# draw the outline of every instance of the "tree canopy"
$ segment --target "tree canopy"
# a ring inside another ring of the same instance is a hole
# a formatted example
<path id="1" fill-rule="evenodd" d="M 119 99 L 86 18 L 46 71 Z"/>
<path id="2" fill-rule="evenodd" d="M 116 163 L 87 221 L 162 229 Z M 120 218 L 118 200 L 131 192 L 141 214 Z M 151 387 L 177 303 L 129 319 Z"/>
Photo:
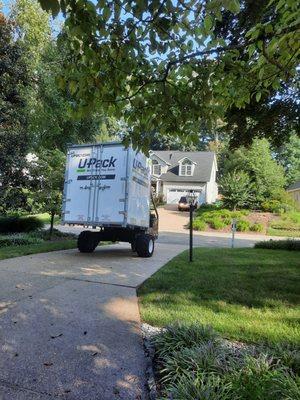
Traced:
<path id="1" fill-rule="evenodd" d="M 249 148 L 241 147 L 233 151 L 227 148 L 223 149 L 221 159 L 219 163 L 219 169 L 221 173 L 220 181 L 226 183 L 223 187 L 238 187 L 241 172 L 244 172 L 250 179 L 252 187 L 252 193 L 251 206 L 258 209 L 262 203 L 269 199 L 273 199 L 280 200 L 283 194 L 284 188 L 286 184 L 286 179 L 284 173 L 284 168 L 274 160 L 270 146 L 266 139 L 255 139 Z M 243 187 L 247 186 L 243 176 Z"/>
<path id="2" fill-rule="evenodd" d="M 12 205 L 19 207 L 23 205 L 24 198 L 22 189 L 25 179 L 23 170 L 26 166 L 26 156 L 29 144 L 28 135 L 28 122 L 24 111 L 25 103 L 25 93 L 27 89 L 31 84 L 26 64 L 24 61 L 24 52 L 20 42 L 17 36 L 14 24 L 9 20 L 0 12 L 0 121 L 0 211 L 4 211 Z"/>
<path id="3" fill-rule="evenodd" d="M 269 111 L 270 127 L 276 119 L 277 131 L 266 132 L 261 129 L 240 131 L 256 103 L 270 107 L 278 97 L 281 101 L 290 100 L 296 83 L 297 66 L 299 62 L 299 11 L 298 2 L 294 0 L 241 0 L 210 0 L 206 1 L 158 0 L 117 1 L 101 0 L 94 2 L 84 0 L 76 2 L 69 0 L 40 0 L 41 5 L 56 15 L 61 10 L 65 15 L 64 33 L 68 36 L 70 56 L 64 65 L 64 73 L 60 80 L 61 87 L 67 88 L 76 99 L 76 116 L 82 116 L 99 109 L 108 115 L 123 118 L 131 130 L 131 138 L 135 144 L 146 148 L 152 137 L 140 133 L 157 131 L 161 133 L 188 137 L 197 140 L 200 125 L 220 118 L 229 122 L 233 142 L 244 143 L 254 136 L 280 136 L 284 110 L 279 113 Z M 237 119 L 232 123 L 237 110 L 243 110 L 244 119 Z M 235 130 L 233 125 L 239 122 L 239 129 Z M 295 124 L 295 116 L 291 120 Z"/>

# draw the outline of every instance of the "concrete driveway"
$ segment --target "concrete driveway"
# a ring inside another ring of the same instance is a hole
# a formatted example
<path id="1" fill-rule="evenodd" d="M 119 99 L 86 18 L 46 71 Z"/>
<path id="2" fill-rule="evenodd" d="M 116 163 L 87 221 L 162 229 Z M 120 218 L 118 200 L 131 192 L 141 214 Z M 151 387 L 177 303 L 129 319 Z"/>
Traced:
<path id="1" fill-rule="evenodd" d="M 93 254 L 81 254 L 74 250 L 61 251 L 22 257 L 0 261 L 0 400 L 69 399 L 80 400 L 147 399 L 145 372 L 146 365 L 140 332 L 140 323 L 136 292 L 136 287 L 174 256 L 183 250 L 183 245 L 157 244 L 155 255 L 150 259 L 141 259 L 134 255 L 126 244 L 98 247 Z"/>
<path id="2" fill-rule="evenodd" d="M 146 364 L 140 331 L 140 322 L 136 291 L 136 287 L 177 254 L 188 247 L 189 233 L 184 227 L 188 217 L 188 213 L 179 213 L 174 210 L 160 209 L 160 235 L 154 255 L 151 259 L 142 259 L 133 254 L 127 244 L 98 247 L 93 254 L 81 254 L 76 250 L 61 251 L 16 258 L 0 261 L 0 400 L 36 400 L 57 399 L 80 400 L 147 399 L 146 380 L 145 372 Z M 230 235 L 217 236 L 206 234 L 195 234 L 194 246 L 223 247 L 230 247 Z M 252 246 L 257 237 L 244 238 L 237 239 L 236 246 Z M 82 227 L 59 227 L 59 229 L 79 233 Z"/>

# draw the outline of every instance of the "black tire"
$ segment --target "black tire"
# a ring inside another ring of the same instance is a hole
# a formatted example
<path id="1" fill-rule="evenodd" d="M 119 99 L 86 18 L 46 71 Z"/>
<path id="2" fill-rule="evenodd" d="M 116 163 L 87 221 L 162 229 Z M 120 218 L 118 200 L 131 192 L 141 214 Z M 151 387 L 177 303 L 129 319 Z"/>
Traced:
<path id="1" fill-rule="evenodd" d="M 142 257 L 147 258 L 152 256 L 154 251 L 154 241 L 153 237 L 149 235 L 144 234 L 139 236 L 138 237 L 136 241 L 136 251 L 139 257 Z"/>
<path id="2" fill-rule="evenodd" d="M 83 253 L 89 253 L 93 252 L 99 243 L 99 238 L 97 232 L 85 231 L 84 231 L 79 234 L 77 242 L 77 246 L 79 251 Z"/>
<path id="3" fill-rule="evenodd" d="M 136 252 L 137 250 L 136 245 L 136 241 L 132 242 L 131 243 L 131 248 L 132 252 Z"/>

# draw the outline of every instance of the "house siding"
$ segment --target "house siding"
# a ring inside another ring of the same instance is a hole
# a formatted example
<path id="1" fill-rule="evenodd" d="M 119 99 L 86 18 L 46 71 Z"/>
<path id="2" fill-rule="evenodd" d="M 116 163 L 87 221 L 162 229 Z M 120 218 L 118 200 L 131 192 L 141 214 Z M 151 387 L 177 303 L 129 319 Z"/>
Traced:
<path id="1" fill-rule="evenodd" d="M 295 189 L 297 190 L 290 190 L 288 191 L 289 193 L 297 204 L 300 205 L 300 189 Z"/>
<path id="2" fill-rule="evenodd" d="M 218 193 L 218 188 L 216 182 L 217 163 L 215 154 L 211 152 L 198 152 L 158 151 L 158 155 L 151 151 L 150 156 L 152 160 L 156 160 L 161 166 L 161 176 L 153 175 L 152 184 L 156 193 L 163 194 L 164 199 L 169 204 L 177 204 L 181 196 L 185 196 L 191 191 L 198 193 L 198 204 L 208 203 L 212 203 L 216 201 Z M 193 171 L 192 175 L 180 175 L 180 162 L 185 159 L 189 159 L 193 164 Z"/>

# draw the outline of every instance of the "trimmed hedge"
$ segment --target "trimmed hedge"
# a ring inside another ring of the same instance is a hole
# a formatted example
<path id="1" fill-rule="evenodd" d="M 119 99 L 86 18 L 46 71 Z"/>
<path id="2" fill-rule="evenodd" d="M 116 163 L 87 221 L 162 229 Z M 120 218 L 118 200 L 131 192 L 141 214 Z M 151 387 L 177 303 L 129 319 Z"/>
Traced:
<path id="1" fill-rule="evenodd" d="M 272 240 L 259 242 L 255 243 L 255 248 L 271 249 L 276 250 L 285 250 L 296 251 L 300 251 L 300 240 L 291 240 L 287 239 L 289 240 Z"/>
<path id="2" fill-rule="evenodd" d="M 39 219 L 35 217 L 31 216 L 11 216 L 7 217 L 0 217 L 0 233 L 14 233 L 29 232 L 34 231 L 40 229 L 44 227 L 44 222 Z"/>

